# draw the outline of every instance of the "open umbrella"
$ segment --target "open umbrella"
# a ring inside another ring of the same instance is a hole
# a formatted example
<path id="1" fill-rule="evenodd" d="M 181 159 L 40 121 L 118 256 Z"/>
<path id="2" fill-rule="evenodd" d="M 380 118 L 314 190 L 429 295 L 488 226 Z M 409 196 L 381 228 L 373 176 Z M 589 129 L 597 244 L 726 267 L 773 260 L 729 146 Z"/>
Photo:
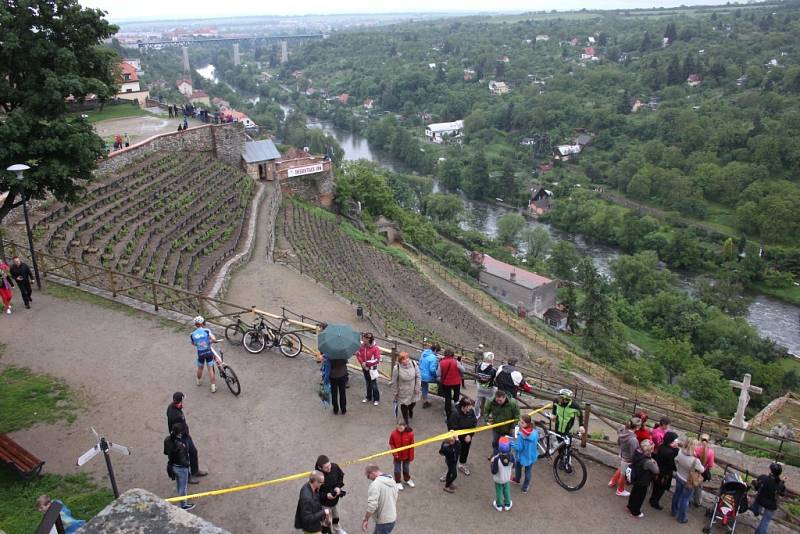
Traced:
<path id="1" fill-rule="evenodd" d="M 330 324 L 318 336 L 318 351 L 326 355 L 331 360 L 348 360 L 356 351 L 360 345 L 361 334 L 348 325 L 336 324 Z"/>

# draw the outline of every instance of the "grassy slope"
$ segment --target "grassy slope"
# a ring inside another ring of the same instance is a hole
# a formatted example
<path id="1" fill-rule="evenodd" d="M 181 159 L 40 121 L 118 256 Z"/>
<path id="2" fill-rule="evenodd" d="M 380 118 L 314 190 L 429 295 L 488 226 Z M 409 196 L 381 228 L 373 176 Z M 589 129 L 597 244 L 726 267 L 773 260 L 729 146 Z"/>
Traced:
<path id="1" fill-rule="evenodd" d="M 116 119 L 128 117 L 145 116 L 151 116 L 151 113 L 135 105 L 119 104 L 121 105 L 108 106 L 104 107 L 102 111 L 94 110 L 89 110 L 77 113 L 75 115 L 85 114 L 88 118 L 88 122 L 93 123 L 105 120 Z"/>

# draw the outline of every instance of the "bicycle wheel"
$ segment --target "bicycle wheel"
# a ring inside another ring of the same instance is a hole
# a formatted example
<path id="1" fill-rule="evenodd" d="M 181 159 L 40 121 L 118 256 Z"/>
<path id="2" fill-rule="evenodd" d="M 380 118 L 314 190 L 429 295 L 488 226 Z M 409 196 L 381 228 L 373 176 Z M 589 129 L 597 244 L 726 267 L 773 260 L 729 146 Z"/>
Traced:
<path id="1" fill-rule="evenodd" d="M 232 323 L 226 327 L 224 334 L 226 339 L 232 344 L 237 345 L 241 345 L 243 340 L 244 332 L 240 325 L 237 323 Z"/>
<path id="2" fill-rule="evenodd" d="M 587 473 L 585 465 L 579 456 L 575 455 L 568 448 L 562 448 L 554 459 L 553 466 L 553 470 L 554 476 L 558 484 L 567 491 L 578 491 L 584 486 L 587 479 Z"/>
<path id="3" fill-rule="evenodd" d="M 301 352 L 302 348 L 302 342 L 298 335 L 294 333 L 284 333 L 279 340 L 280 351 L 287 357 L 293 358 Z"/>
<path id="4" fill-rule="evenodd" d="M 246 332 L 243 337 L 243 345 L 248 352 L 255 354 L 259 353 L 264 350 L 266 343 L 266 338 L 264 334 L 257 330 L 253 329 Z"/>
<path id="5" fill-rule="evenodd" d="M 222 370 L 224 374 L 225 383 L 231 392 L 237 397 L 241 392 L 241 386 L 237 376 L 231 367 L 226 364 L 222 364 Z"/>

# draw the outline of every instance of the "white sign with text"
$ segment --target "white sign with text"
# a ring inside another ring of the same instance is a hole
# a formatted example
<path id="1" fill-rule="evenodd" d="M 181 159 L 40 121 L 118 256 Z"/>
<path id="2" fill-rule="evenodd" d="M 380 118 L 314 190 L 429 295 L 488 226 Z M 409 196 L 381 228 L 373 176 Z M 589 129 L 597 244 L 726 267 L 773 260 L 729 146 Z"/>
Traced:
<path id="1" fill-rule="evenodd" d="M 288 177 L 292 177 L 310 174 L 315 173 L 322 172 L 324 168 L 322 163 L 318 163 L 320 164 L 315 164 L 301 167 L 293 168 L 288 169 Z"/>

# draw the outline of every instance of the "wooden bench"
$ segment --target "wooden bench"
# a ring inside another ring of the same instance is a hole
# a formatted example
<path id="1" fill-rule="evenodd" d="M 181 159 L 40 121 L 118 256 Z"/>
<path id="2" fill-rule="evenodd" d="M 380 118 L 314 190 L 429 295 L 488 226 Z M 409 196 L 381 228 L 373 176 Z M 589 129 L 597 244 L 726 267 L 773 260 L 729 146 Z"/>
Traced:
<path id="1" fill-rule="evenodd" d="M 40 474 L 43 466 L 45 462 L 39 459 L 12 440 L 8 435 L 0 433 L 0 460 L 14 468 L 20 477 L 26 480 L 36 477 Z"/>

